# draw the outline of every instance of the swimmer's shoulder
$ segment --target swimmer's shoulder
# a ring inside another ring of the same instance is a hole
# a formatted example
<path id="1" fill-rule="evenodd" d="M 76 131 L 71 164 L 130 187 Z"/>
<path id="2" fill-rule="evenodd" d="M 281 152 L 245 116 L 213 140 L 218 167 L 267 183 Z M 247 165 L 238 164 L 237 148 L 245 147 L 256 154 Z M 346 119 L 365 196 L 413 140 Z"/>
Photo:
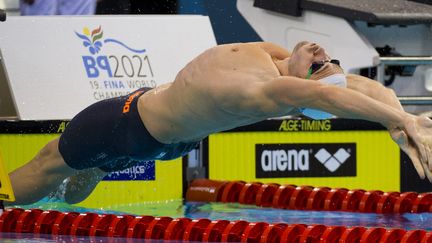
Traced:
<path id="1" fill-rule="evenodd" d="M 290 56 L 291 54 L 292 53 L 285 48 L 277 44 L 270 42 L 261 42 L 256 45 L 258 45 L 266 52 L 271 56 L 274 58 L 282 60 Z"/>
<path id="2" fill-rule="evenodd" d="M 237 42 L 239 43 L 234 43 L 224 44 L 218 45 L 209 49 L 209 51 L 233 51 L 235 52 L 243 49 L 248 50 L 254 50 L 252 49 L 258 50 L 262 49 L 262 45 L 267 42 L 247 42 L 243 43 L 241 42 Z"/>
<path id="3" fill-rule="evenodd" d="M 195 59 L 199 62 L 203 60 L 209 60 L 218 61 L 223 60 L 224 63 L 228 60 L 233 60 L 237 58 L 247 58 L 251 56 L 255 57 L 257 53 L 262 55 L 265 54 L 261 48 L 257 45 L 253 43 L 231 43 L 229 44 L 223 44 L 215 46 L 207 50 L 200 55 Z"/>
<path id="4" fill-rule="evenodd" d="M 235 43 L 225 44 L 219 45 L 209 49 L 200 55 L 193 63 L 200 65 L 204 63 L 208 66 L 210 65 L 214 68 L 221 64 L 223 66 L 228 65 L 232 66 L 234 62 L 235 63 L 239 64 L 248 62 L 253 60 L 257 63 L 261 63 L 263 61 L 267 61 L 270 55 L 273 60 L 278 59 L 285 59 L 290 53 L 283 48 L 269 42 L 248 42 L 246 43 Z"/>
<path id="5" fill-rule="evenodd" d="M 292 53 L 285 48 L 277 44 L 270 42 L 248 42 L 246 43 L 235 43 L 223 45 L 221 45 L 221 48 L 223 48 L 232 52 L 239 52 L 244 51 L 258 53 L 265 53 L 276 59 L 284 59 L 290 56 L 291 54 Z"/>
<path id="6" fill-rule="evenodd" d="M 258 54 L 262 55 L 267 54 L 270 50 L 278 48 L 282 48 L 269 42 L 247 42 L 245 43 L 236 43 L 224 44 L 216 46 L 207 50 L 207 54 L 219 54 L 224 55 L 228 54 L 247 55 L 254 55 Z M 275 46 L 272 48 L 273 44 Z"/>
<path id="7" fill-rule="evenodd" d="M 280 49 L 286 51 L 287 51 L 285 48 L 279 45 L 272 42 L 266 42 L 260 41 L 262 42 L 242 42 L 223 44 L 217 45 L 209 49 L 210 50 L 225 49 L 236 48 L 245 48 L 260 49 L 258 48 L 265 49 Z"/>

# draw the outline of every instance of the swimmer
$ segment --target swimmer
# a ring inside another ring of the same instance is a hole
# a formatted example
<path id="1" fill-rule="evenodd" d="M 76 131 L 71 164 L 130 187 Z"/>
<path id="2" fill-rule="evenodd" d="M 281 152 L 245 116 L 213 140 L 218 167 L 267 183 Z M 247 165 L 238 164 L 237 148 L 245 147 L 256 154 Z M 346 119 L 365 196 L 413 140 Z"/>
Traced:
<path id="1" fill-rule="evenodd" d="M 88 107 L 73 118 L 63 134 L 46 145 L 30 162 L 10 173 L 17 204 L 28 204 L 36 202 L 57 188 L 64 179 L 70 177 L 64 199 L 69 203 L 78 203 L 87 197 L 98 183 L 108 172 L 122 170 L 132 166 L 139 161 L 174 159 L 187 153 L 209 134 L 261 121 L 268 118 L 302 113 L 316 119 L 322 119 L 327 113 L 343 118 L 362 119 L 380 123 L 387 128 L 392 138 L 410 157 L 420 177 L 432 180 L 432 121 L 428 118 L 405 113 L 394 93 L 377 82 L 357 75 L 345 75 L 336 60 L 331 60 L 323 48 L 312 42 L 299 42 L 291 53 L 285 49 L 272 43 L 258 42 L 220 45 L 203 52 L 184 67 L 177 75 L 174 81 L 151 89 L 140 89 L 127 96 L 100 101 Z"/>

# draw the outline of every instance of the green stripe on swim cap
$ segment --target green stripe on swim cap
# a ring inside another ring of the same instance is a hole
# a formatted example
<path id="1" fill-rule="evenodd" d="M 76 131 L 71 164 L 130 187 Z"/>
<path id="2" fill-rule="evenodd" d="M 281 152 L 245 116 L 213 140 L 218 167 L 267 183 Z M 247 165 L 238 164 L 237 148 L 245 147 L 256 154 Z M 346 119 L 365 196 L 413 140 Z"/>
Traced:
<path id="1" fill-rule="evenodd" d="M 309 67 L 308 72 L 305 78 L 305 79 L 309 79 L 311 77 L 312 73 L 312 68 L 310 68 Z"/>

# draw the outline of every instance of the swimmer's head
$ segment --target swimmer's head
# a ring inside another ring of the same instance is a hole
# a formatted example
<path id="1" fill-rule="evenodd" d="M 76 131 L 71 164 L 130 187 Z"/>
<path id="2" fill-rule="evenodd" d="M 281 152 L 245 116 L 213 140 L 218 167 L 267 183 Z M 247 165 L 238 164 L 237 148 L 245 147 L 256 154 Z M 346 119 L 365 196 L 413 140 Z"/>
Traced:
<path id="1" fill-rule="evenodd" d="M 338 73 L 343 74 L 344 72 L 340 65 L 340 61 L 336 59 L 326 59 L 328 60 L 324 60 L 312 63 L 309 68 L 307 74 L 305 78 L 308 79 L 315 80 L 319 80 L 324 77 L 326 77 L 333 74 L 337 74 Z"/>
<path id="2" fill-rule="evenodd" d="M 343 70 L 340 66 L 339 60 L 333 59 L 318 63 L 313 63 L 309 69 L 307 74 L 306 79 L 317 80 L 323 83 L 334 85 L 346 88 L 347 84 L 346 78 Z"/>
<path id="3" fill-rule="evenodd" d="M 333 59 L 325 62 L 317 63 L 312 64 L 308 72 L 307 78 L 312 80 L 316 80 L 323 83 L 340 87 L 345 88 L 347 87 L 347 83 L 345 75 L 342 69 L 338 60 Z M 329 113 L 323 111 L 310 108 L 299 108 L 299 111 L 304 115 L 313 119 L 318 120 L 328 119 L 333 117 L 333 115 Z"/>
<path id="4" fill-rule="evenodd" d="M 324 48 L 319 45 L 318 44 L 304 41 L 302 41 L 296 45 L 287 61 L 287 76 L 295 76 L 301 78 L 305 78 L 311 65 L 314 63 L 322 62 L 330 59 Z"/>

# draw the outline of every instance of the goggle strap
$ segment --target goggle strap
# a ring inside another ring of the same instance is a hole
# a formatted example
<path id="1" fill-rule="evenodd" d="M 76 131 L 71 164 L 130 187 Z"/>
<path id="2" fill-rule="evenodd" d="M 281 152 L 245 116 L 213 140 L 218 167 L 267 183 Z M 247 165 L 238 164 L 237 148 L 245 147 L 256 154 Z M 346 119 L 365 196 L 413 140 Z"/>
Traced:
<path id="1" fill-rule="evenodd" d="M 309 67 L 308 72 L 305 78 L 306 79 L 310 79 L 310 78 L 312 74 L 312 68 L 310 68 Z"/>

